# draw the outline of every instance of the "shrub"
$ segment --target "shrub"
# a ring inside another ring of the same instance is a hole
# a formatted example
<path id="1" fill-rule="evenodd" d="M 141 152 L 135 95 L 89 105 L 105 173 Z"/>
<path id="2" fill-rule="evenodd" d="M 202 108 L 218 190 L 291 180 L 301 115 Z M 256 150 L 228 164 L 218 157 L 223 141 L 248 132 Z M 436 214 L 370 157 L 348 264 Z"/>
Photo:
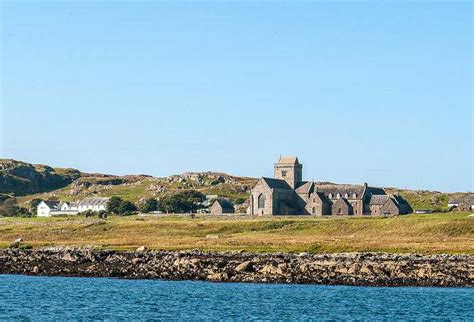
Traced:
<path id="1" fill-rule="evenodd" d="M 114 196 L 112 197 L 111 197 L 107 203 L 106 208 L 109 213 L 118 214 L 119 214 L 119 208 L 122 202 L 123 202 L 122 198 Z"/>
<path id="2" fill-rule="evenodd" d="M 118 206 L 118 214 L 121 215 L 125 216 L 128 215 L 132 215 L 137 209 L 137 208 L 132 202 L 128 201 L 122 201 L 120 204 L 119 208 Z"/>
<path id="3" fill-rule="evenodd" d="M 150 198 L 146 200 L 144 205 L 140 208 L 140 211 L 144 213 L 147 213 L 158 210 L 158 202 L 157 200 L 153 198 Z"/>
<path id="4" fill-rule="evenodd" d="M 168 196 L 161 199 L 159 204 L 159 208 L 161 211 L 178 213 L 191 212 L 195 211 L 201 207 L 201 203 L 206 199 L 205 195 L 200 192 L 193 190 L 186 191 L 180 192 L 172 196 Z"/>
<path id="5" fill-rule="evenodd" d="M 105 219 L 109 216 L 108 215 L 107 211 L 103 210 L 99 211 L 97 214 L 99 219 Z"/>
<path id="6" fill-rule="evenodd" d="M 79 213 L 80 215 L 84 215 L 86 217 L 92 217 L 96 215 L 98 213 L 92 210 L 87 210 Z"/>

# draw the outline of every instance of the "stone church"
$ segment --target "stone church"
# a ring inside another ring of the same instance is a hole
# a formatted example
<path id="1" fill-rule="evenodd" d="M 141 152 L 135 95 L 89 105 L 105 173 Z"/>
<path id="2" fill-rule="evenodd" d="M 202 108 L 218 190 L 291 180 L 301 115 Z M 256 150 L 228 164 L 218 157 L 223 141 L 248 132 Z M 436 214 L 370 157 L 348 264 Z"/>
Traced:
<path id="1" fill-rule="evenodd" d="M 302 180 L 302 166 L 297 157 L 281 157 L 274 166 L 274 178 L 262 177 L 251 191 L 249 211 L 251 215 L 364 215 L 397 215 L 409 212 L 409 206 L 403 199 L 397 196 L 387 195 L 384 190 L 380 188 L 370 187 L 366 184 L 362 185 L 351 185 L 325 184 Z"/>

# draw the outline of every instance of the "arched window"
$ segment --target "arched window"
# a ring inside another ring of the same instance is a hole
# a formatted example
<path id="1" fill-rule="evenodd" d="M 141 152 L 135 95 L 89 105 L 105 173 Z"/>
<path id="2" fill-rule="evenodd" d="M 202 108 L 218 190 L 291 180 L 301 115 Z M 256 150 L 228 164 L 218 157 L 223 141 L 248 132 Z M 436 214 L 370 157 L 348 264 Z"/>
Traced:
<path id="1" fill-rule="evenodd" d="M 355 193 L 353 193 L 353 199 L 356 199 L 357 198 L 357 194 Z"/>
<path id="2" fill-rule="evenodd" d="M 339 199 L 341 195 L 338 193 L 337 192 L 337 197 L 336 195 L 337 199 Z"/>
<path id="3" fill-rule="evenodd" d="M 312 208 L 312 212 L 313 214 L 317 211 L 315 211 L 315 207 Z"/>
<path id="4" fill-rule="evenodd" d="M 258 197 L 258 208 L 265 208 L 265 196 L 262 194 L 261 193 Z"/>
<path id="5" fill-rule="evenodd" d="M 333 198 L 333 194 L 331 193 L 329 193 L 329 198 L 332 199 Z"/>
<path id="6" fill-rule="evenodd" d="M 349 197 L 348 193 L 345 193 L 345 198 L 347 199 Z"/>
<path id="7" fill-rule="evenodd" d="M 338 210 L 338 214 L 341 215 L 342 214 L 342 210 L 340 207 Z"/>

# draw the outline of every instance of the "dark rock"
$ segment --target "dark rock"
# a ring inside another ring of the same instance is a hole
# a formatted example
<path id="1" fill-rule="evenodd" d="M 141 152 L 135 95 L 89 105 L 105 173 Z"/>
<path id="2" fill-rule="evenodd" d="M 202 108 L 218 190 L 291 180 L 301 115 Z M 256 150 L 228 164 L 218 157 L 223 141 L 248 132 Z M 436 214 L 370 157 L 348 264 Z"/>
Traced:
<path id="1" fill-rule="evenodd" d="M 146 251 L 124 252 L 86 248 L 51 247 L 42 249 L 26 250 L 18 248 L 0 250 L 0 274 L 39 274 L 49 276 L 71 276 L 137 278 L 179 280 L 206 280 L 216 282 L 299 283 L 323 284 L 334 285 L 338 284 L 376 286 L 474 286 L 474 255 L 436 255 L 426 256 L 410 254 L 361 253 L 323 254 L 257 254 L 241 252 L 208 253 L 197 250 L 183 251 Z"/>

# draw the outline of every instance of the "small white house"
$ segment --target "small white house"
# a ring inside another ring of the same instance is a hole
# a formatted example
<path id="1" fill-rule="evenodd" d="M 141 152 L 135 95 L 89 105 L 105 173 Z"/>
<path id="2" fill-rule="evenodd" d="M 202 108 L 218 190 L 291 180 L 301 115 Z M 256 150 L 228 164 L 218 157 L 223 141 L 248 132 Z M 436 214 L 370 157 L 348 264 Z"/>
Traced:
<path id="1" fill-rule="evenodd" d="M 60 202 L 58 201 L 42 201 L 38 204 L 37 209 L 37 216 L 40 217 L 51 217 L 55 212 L 59 212 L 60 210 Z"/>
<path id="2" fill-rule="evenodd" d="M 91 198 L 86 198 L 81 201 L 77 204 L 77 209 L 80 213 L 81 212 L 88 210 L 97 211 L 106 210 L 107 203 L 110 198 L 100 197 L 93 197 Z"/>
<path id="3" fill-rule="evenodd" d="M 457 207 L 455 208 L 459 207 L 460 201 L 456 199 L 450 199 L 448 202 L 448 208 Z"/>

